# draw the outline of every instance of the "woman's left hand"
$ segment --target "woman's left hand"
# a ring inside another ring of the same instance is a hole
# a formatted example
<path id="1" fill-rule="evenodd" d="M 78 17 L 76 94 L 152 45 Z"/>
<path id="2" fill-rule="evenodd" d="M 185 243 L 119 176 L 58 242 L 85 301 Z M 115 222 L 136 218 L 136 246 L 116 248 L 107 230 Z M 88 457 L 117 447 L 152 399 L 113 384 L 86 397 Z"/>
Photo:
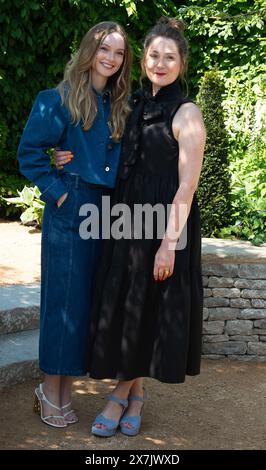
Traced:
<path id="1" fill-rule="evenodd" d="M 57 147 L 58 148 L 54 149 L 54 153 L 53 154 L 56 167 L 59 170 L 63 169 L 65 164 L 69 163 L 72 159 L 73 158 L 73 154 L 69 151 L 61 150 Z"/>
<path id="2" fill-rule="evenodd" d="M 175 258 L 175 250 L 169 248 L 167 242 L 162 241 L 161 245 L 157 252 L 155 257 L 153 273 L 155 281 L 164 281 L 173 274 Z"/>

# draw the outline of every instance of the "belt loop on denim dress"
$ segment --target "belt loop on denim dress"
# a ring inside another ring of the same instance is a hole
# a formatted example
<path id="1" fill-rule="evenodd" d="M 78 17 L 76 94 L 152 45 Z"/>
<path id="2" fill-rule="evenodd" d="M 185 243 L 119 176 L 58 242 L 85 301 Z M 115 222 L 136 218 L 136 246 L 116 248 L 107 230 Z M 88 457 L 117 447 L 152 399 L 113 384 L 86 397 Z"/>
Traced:
<path id="1" fill-rule="evenodd" d="M 75 173 L 66 173 L 67 176 L 70 181 L 71 185 L 76 189 L 79 189 L 80 185 L 80 181 L 81 181 L 80 175 L 79 175 Z"/>
<path id="2" fill-rule="evenodd" d="M 79 189 L 79 185 L 80 177 L 79 175 L 75 175 L 74 178 L 75 178 L 74 183 L 74 185 L 75 189 Z"/>

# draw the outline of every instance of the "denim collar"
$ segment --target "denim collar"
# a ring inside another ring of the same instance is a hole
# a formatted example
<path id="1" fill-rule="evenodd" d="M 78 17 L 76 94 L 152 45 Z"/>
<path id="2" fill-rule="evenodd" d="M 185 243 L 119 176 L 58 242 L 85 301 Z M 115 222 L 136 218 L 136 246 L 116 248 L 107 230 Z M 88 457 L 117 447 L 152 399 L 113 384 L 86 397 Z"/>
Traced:
<path id="1" fill-rule="evenodd" d="M 98 91 L 93 87 L 92 88 L 95 93 L 98 97 L 106 98 L 110 98 L 111 96 L 111 90 L 108 86 L 106 87 L 101 91 L 100 92 Z"/>

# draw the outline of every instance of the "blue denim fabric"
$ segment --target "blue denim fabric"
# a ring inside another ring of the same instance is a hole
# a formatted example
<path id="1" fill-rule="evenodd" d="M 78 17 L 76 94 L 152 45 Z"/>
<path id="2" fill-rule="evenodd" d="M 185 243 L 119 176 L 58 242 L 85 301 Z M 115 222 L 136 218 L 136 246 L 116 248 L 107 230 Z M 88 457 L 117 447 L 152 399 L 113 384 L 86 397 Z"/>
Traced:
<path id="1" fill-rule="evenodd" d="M 87 353 L 89 342 L 90 309 L 94 285 L 94 273 L 99 259 L 102 240 L 82 240 L 79 234 L 79 226 L 84 217 L 79 216 L 79 208 L 86 203 L 92 203 L 101 209 L 102 195 L 108 195 L 110 190 L 94 187 L 82 181 L 79 176 L 65 174 L 60 178 L 60 182 L 65 185 L 69 194 L 65 201 L 59 208 L 52 202 L 47 203 L 44 212 L 42 231 L 41 298 L 40 331 L 40 342 L 39 347 L 40 369 L 48 374 L 54 374 L 75 376 L 87 374 Z"/>
<path id="2" fill-rule="evenodd" d="M 50 158 L 47 152 L 48 148 L 59 146 L 63 150 L 71 150 L 74 156 L 71 162 L 66 165 L 67 172 L 79 174 L 84 181 L 113 188 L 115 184 L 119 161 L 121 144 L 113 141 L 111 137 L 108 122 L 110 111 L 110 94 L 107 90 L 104 94 L 97 93 L 98 112 L 92 126 L 88 131 L 84 131 L 81 124 L 73 125 L 71 116 L 66 106 L 61 104 L 61 98 L 57 89 L 48 89 L 39 93 L 35 101 L 27 123 L 21 138 L 18 150 L 18 157 L 21 173 L 38 186 L 42 194 L 41 198 L 46 202 L 56 202 L 66 191 L 66 186 L 60 176 L 61 172 L 50 166 Z"/>

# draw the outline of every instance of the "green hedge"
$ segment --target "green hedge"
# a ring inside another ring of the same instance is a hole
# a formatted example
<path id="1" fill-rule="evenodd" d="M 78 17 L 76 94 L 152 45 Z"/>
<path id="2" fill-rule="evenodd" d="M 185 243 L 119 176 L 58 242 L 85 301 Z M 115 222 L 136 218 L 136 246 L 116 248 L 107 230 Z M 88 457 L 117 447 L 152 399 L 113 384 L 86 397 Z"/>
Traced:
<path id="1" fill-rule="evenodd" d="M 146 32 L 162 14 L 182 18 L 187 22 L 186 36 L 190 45 L 190 58 L 188 80 L 190 94 L 196 95 L 200 78 L 217 63 L 223 74 L 224 83 L 231 77 L 231 73 L 238 65 L 247 71 L 252 67 L 259 72 L 261 65 L 266 60 L 262 47 L 263 15 L 265 15 L 264 0 L 144 0 L 41 0 L 0 0 L 0 94 L 1 98 L 0 119 L 0 194 L 14 193 L 14 184 L 21 190 L 21 179 L 17 180 L 18 168 L 16 157 L 18 142 L 34 98 L 39 90 L 54 86 L 61 80 L 65 64 L 87 30 L 96 23 L 103 20 L 115 20 L 121 23 L 129 34 L 135 57 L 133 73 L 133 89 L 137 86 L 139 71 L 138 59 Z M 223 217 L 213 216 L 214 223 L 206 229 L 208 234 L 217 232 L 221 226 L 222 220 L 224 226 L 228 226 L 230 209 L 227 194 L 223 193 L 219 202 L 225 209 Z M 238 112 L 242 115 L 250 111 L 250 102 L 247 98 L 243 109 L 241 104 Z M 207 152 L 215 146 L 210 142 L 216 139 L 215 133 L 209 133 Z M 214 172 L 208 176 L 212 182 L 217 180 L 215 165 L 208 170 Z M 233 155 L 235 142 L 231 138 L 229 154 Z M 203 216 L 210 220 L 212 213 L 212 206 Z M 210 121 L 215 118 L 216 111 L 213 107 L 210 111 Z M 242 152 L 247 151 L 250 142 L 246 141 Z M 240 145 L 237 139 L 236 145 L 239 150 Z M 236 196 L 234 207 L 238 205 Z M 252 102 L 253 111 L 256 105 Z M 230 122 L 229 115 L 226 123 Z"/>
<path id="2" fill-rule="evenodd" d="M 116 20 L 124 26 L 129 34 L 136 59 L 133 72 L 133 84 L 135 88 L 139 75 L 138 58 L 142 47 L 142 43 L 146 32 L 162 14 L 184 18 L 187 23 L 186 35 L 190 44 L 189 86 L 195 96 L 198 88 L 198 80 L 206 70 L 218 63 L 220 69 L 227 70 L 229 76 L 231 68 L 241 63 L 254 64 L 262 63 L 264 55 L 260 46 L 263 23 L 263 1 L 215 0 L 211 2 L 206 0 L 134 0 L 42 0 L 0 0 L 0 92 L 1 98 L 0 121 L 0 163 L 2 171 L 17 172 L 17 165 L 15 157 L 20 136 L 34 98 L 39 90 L 54 86 L 61 80 L 65 64 L 87 30 L 96 23 L 103 20 Z M 4 141 L 1 135 L 4 131 Z"/>
<path id="3" fill-rule="evenodd" d="M 206 128 L 207 135 L 205 153 L 198 191 L 198 196 L 201 213 L 202 232 L 205 237 L 216 235 L 218 230 L 228 224 L 230 220 L 231 211 L 230 200 L 230 177 L 228 169 L 228 151 L 229 145 L 227 132 L 225 127 L 222 104 L 223 86 L 218 70 L 214 70 L 206 72 L 201 82 L 199 93 L 197 97 L 197 101 L 202 111 Z"/>
<path id="4" fill-rule="evenodd" d="M 29 184 L 27 180 L 19 174 L 17 175 L 13 175 L 5 174 L 1 172 L 0 175 L 0 218 L 5 216 L 9 217 L 13 217 L 13 216 L 17 218 L 20 214 L 21 210 L 13 205 L 7 203 L 4 198 L 8 198 L 17 196 L 17 191 L 21 191 L 26 184 Z"/>
<path id="5" fill-rule="evenodd" d="M 122 1 L 102 0 L 43 0 L 42 2 L 34 0 L 0 0 L 1 9 L 0 18 L 0 26 L 1 30 L 0 41 L 1 54 L 0 59 L 0 92 L 1 96 L 0 127 L 1 136 L 0 147 L 0 165 L 2 171 L 13 173 L 17 171 L 17 163 L 15 157 L 20 136 L 34 99 L 39 90 L 55 86 L 62 78 L 63 70 L 72 52 L 88 29 L 97 22 L 111 19 L 120 22 L 131 35 L 131 40 L 135 55 L 139 55 L 143 38 L 148 27 L 167 10 L 172 15 L 177 15 L 177 9 L 174 1 L 150 0 L 139 2 L 141 7 L 141 21 L 134 8 L 135 2 L 126 0 Z M 138 75 L 136 63 L 133 77 L 136 81 Z"/>

